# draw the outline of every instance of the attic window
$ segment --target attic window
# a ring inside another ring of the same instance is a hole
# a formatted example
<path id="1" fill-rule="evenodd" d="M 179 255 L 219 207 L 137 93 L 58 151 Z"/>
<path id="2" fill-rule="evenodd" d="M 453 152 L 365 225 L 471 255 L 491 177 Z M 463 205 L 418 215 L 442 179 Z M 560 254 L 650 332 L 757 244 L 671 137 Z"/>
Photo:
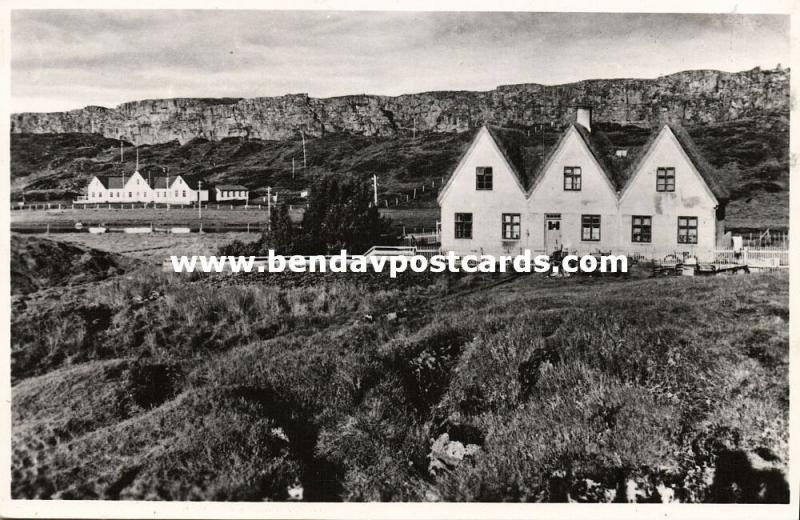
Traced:
<path id="1" fill-rule="evenodd" d="M 493 190 L 493 176 L 492 167 L 476 167 L 476 190 Z"/>
<path id="2" fill-rule="evenodd" d="M 581 177 L 582 173 L 581 167 L 564 167 L 564 191 L 581 191 L 582 179 Z"/>
<path id="3" fill-rule="evenodd" d="M 661 167 L 657 169 L 657 192 L 675 192 L 675 167 Z"/>

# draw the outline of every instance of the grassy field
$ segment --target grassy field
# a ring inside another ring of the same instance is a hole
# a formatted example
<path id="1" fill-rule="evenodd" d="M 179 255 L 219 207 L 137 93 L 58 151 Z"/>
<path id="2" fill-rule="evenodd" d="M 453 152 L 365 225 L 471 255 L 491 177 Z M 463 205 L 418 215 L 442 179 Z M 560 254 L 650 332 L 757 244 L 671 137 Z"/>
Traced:
<path id="1" fill-rule="evenodd" d="M 681 501 L 780 501 L 786 497 L 779 476 L 788 463 L 788 277 L 786 273 L 706 278 L 548 278 L 540 276 L 404 275 L 394 281 L 377 275 L 184 276 L 164 274 L 147 265 L 90 282 L 12 295 L 13 494 L 14 498 L 285 500 L 288 487 L 299 480 L 308 500 L 624 501 L 628 480 L 637 483 L 640 501 L 657 501 L 669 490 Z M 446 433 L 461 457 L 442 455 L 433 441 Z"/>
<path id="2" fill-rule="evenodd" d="M 11 212 L 11 225 L 48 224 L 54 225 L 60 224 L 71 226 L 78 222 L 88 225 L 101 224 L 112 225 L 116 224 L 163 225 L 187 225 L 196 226 L 199 222 L 198 209 L 182 208 L 164 208 L 112 209 L 102 208 L 92 209 L 61 209 L 25 211 L 17 210 Z M 245 224 L 260 225 L 267 222 L 269 213 L 265 210 L 236 208 L 232 210 L 226 209 L 203 209 L 202 220 L 204 225 L 223 224 Z M 302 217 L 301 211 L 294 211 L 289 214 L 293 220 L 300 221 Z"/>
<path id="3" fill-rule="evenodd" d="M 234 240 L 246 242 L 257 240 L 261 235 L 257 233 L 217 233 L 178 235 L 168 234 L 138 234 L 108 233 L 100 235 L 95 235 L 87 233 L 60 233 L 48 236 L 53 240 L 88 247 L 137 259 L 160 264 L 163 259 L 171 255 L 212 255 L 217 253 L 219 247 Z"/>

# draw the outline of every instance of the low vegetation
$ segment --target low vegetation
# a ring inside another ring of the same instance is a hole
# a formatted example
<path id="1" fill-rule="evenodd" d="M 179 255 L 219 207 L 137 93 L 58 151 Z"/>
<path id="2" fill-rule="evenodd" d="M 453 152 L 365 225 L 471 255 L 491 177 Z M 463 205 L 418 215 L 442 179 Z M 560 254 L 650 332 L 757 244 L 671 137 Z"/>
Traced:
<path id="1" fill-rule="evenodd" d="M 405 275 L 395 281 L 379 275 L 157 275 L 149 268 L 61 289 L 12 296 L 13 461 L 11 494 L 16 498 L 286 500 L 290 486 L 302 485 L 305 500 L 658 501 L 666 495 L 685 502 L 785 501 L 788 496 L 782 476 L 788 462 L 788 276 L 784 273 L 708 278 L 548 278 L 541 276 Z M 452 456 L 436 455 L 443 438 L 449 440 Z"/>

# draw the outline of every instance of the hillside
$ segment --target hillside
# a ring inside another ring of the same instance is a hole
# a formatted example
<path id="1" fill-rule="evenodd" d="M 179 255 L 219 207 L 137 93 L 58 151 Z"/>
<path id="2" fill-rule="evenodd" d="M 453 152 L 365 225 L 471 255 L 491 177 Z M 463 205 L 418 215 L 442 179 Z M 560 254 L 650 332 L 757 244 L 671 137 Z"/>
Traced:
<path id="1" fill-rule="evenodd" d="M 380 196 L 391 200 L 396 194 L 406 193 L 423 184 L 440 186 L 441 179 L 449 174 L 473 135 L 473 131 L 458 133 L 420 133 L 415 137 L 401 135 L 391 137 L 332 134 L 306 140 L 308 169 L 302 170 L 303 153 L 301 140 L 271 141 L 241 138 L 229 138 L 213 141 L 197 138 L 182 144 L 176 141 L 140 146 L 140 162 L 144 176 L 161 174 L 162 168 L 210 183 L 242 183 L 257 192 L 267 187 L 297 190 L 308 186 L 310 178 L 325 173 L 344 175 L 378 175 Z M 787 112 L 685 127 L 702 153 L 719 170 L 721 183 L 733 195 L 727 217 L 738 228 L 788 227 L 789 151 L 789 121 Z M 124 164 L 119 164 L 119 141 L 94 134 L 11 134 L 11 153 L 12 199 L 19 199 L 24 188 L 28 200 L 68 198 L 82 192 L 93 175 L 134 171 L 134 148 L 126 143 Z M 631 149 L 643 145 L 650 132 L 649 128 L 624 126 L 614 123 L 596 122 L 593 129 L 608 144 L 603 151 L 612 162 L 615 148 Z M 545 130 L 535 129 L 529 133 L 527 152 L 532 165 L 542 157 L 542 143 L 547 148 L 557 140 L 561 128 L 548 126 Z M 435 190 L 419 193 L 421 205 L 435 206 Z M 298 167 L 292 179 L 292 157 Z"/>
<path id="2" fill-rule="evenodd" d="M 45 239 L 15 235 L 11 243 L 10 259 L 11 269 L 11 295 L 25 294 L 48 288 L 78 284 L 101 280 L 121 274 L 136 267 L 136 262 L 118 255 L 83 247 Z"/>
<path id="3" fill-rule="evenodd" d="M 636 501 L 657 501 L 668 491 L 682 502 L 786 501 L 788 494 L 782 475 L 788 463 L 788 276 L 784 273 L 712 278 L 547 278 L 540 276 L 441 276 L 407 273 L 396 280 L 378 276 L 316 275 L 179 277 L 139 271 L 58 291 L 37 291 L 12 308 L 13 455 L 11 491 L 13 498 L 219 500 L 286 500 L 288 487 L 302 485 L 305 500 L 412 501 L 623 501 L 631 479 L 641 492 Z"/>
<path id="4" fill-rule="evenodd" d="M 484 92 L 433 92 L 396 96 L 360 95 L 318 99 L 302 94 L 244 99 L 154 99 L 124 103 L 114 108 L 92 106 L 67 112 L 11 114 L 12 133 L 98 133 L 106 137 L 122 137 L 139 144 L 150 144 L 177 140 L 182 144 L 199 137 L 216 141 L 230 136 L 273 140 L 296 139 L 301 131 L 310 136 L 344 133 L 371 136 L 408 136 L 414 132 L 460 132 L 488 123 L 504 126 L 531 128 L 538 124 L 564 125 L 571 117 L 577 104 L 591 105 L 597 120 L 612 123 L 651 126 L 664 119 L 689 125 L 726 122 L 777 112 L 789 112 L 789 69 L 760 70 L 756 69 L 734 73 L 711 70 L 686 71 L 650 79 L 596 79 L 561 85 L 524 84 L 503 86 Z"/>

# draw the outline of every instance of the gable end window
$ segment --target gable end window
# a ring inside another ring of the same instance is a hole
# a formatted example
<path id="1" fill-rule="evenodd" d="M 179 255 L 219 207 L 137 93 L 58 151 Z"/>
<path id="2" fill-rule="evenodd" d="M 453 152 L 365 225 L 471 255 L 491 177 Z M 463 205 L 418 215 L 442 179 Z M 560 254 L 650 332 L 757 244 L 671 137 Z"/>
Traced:
<path id="1" fill-rule="evenodd" d="M 582 173 L 581 167 L 564 167 L 564 191 L 581 191 L 582 179 L 581 175 Z"/>
<path id="2" fill-rule="evenodd" d="M 493 176 L 492 167 L 476 167 L 476 190 L 493 190 Z"/>
<path id="3" fill-rule="evenodd" d="M 678 244 L 698 244 L 698 217 L 678 216 Z"/>
<path id="4" fill-rule="evenodd" d="M 671 167 L 659 167 L 657 170 L 657 192 L 675 192 L 675 168 Z"/>
<path id="5" fill-rule="evenodd" d="M 455 239 L 472 239 L 472 213 L 455 213 Z"/>
<path id="6" fill-rule="evenodd" d="M 652 216 L 640 216 L 634 215 L 632 218 L 632 242 L 637 243 L 650 243 L 652 239 Z"/>
<path id="7" fill-rule="evenodd" d="M 503 240 L 520 240 L 521 220 L 520 214 L 510 214 L 504 213 L 502 216 L 502 236 Z"/>
<path id="8" fill-rule="evenodd" d="M 601 219 L 600 215 L 582 215 L 581 225 L 582 227 L 581 241 L 600 241 L 600 225 Z"/>

